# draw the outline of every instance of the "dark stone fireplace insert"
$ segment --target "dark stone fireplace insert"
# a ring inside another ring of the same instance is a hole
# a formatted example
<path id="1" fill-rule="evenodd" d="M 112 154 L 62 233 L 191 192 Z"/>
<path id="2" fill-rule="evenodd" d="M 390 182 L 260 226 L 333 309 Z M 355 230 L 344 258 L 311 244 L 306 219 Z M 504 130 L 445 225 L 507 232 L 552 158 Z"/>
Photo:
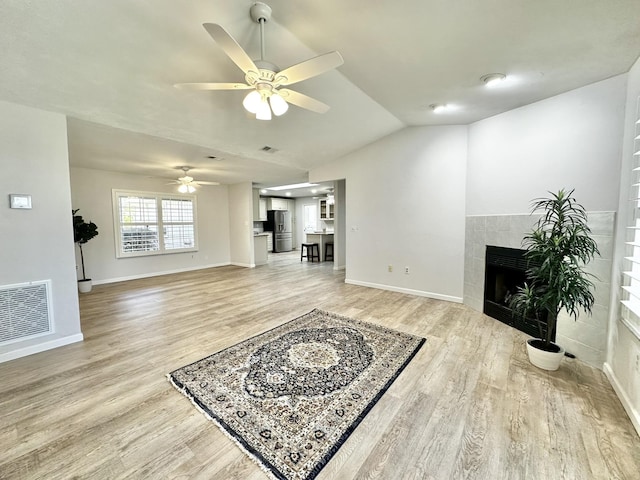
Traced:
<path id="1" fill-rule="evenodd" d="M 527 261 L 524 256 L 524 250 L 486 245 L 484 307 L 483 313 L 530 335 L 539 339 L 540 333 L 538 324 L 534 318 L 523 319 L 518 316 L 514 316 L 508 305 L 508 298 L 517 291 L 517 287 L 524 285 L 526 279 Z M 543 328 L 543 334 L 546 334 L 546 324 Z M 553 332 L 553 340 L 555 340 L 555 332 Z"/>

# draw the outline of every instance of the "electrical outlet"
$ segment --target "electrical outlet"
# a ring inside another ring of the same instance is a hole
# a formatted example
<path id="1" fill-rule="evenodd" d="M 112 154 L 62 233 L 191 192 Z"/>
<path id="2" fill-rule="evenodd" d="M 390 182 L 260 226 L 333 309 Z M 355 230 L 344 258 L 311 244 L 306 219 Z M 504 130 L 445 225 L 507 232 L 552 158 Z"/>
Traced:
<path id="1" fill-rule="evenodd" d="M 405 269 L 405 274 L 409 274 L 410 272 L 410 270 L 408 266 L 406 266 Z"/>
<path id="2" fill-rule="evenodd" d="M 391 272 L 389 273 L 393 272 L 393 267 L 392 265 L 388 265 L 388 272 Z"/>

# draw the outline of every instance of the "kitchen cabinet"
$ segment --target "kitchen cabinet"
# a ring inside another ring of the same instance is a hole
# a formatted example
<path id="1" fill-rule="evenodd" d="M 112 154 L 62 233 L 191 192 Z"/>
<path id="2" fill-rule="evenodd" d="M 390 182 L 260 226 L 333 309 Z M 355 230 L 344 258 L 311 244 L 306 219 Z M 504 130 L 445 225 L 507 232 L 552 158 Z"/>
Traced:
<path id="1" fill-rule="evenodd" d="M 253 221 L 267 221 L 267 199 L 259 196 L 259 189 L 253 189 Z"/>
<path id="2" fill-rule="evenodd" d="M 274 197 L 267 197 L 267 210 L 283 210 L 281 211 L 289 210 L 289 203 L 287 199 Z"/>
<path id="3" fill-rule="evenodd" d="M 260 198 L 259 201 L 259 220 L 262 221 L 267 221 L 267 200 L 264 198 Z"/>
<path id="4" fill-rule="evenodd" d="M 334 209 L 335 205 L 332 203 L 328 203 L 327 199 L 319 199 L 319 216 L 321 220 L 334 220 Z"/>

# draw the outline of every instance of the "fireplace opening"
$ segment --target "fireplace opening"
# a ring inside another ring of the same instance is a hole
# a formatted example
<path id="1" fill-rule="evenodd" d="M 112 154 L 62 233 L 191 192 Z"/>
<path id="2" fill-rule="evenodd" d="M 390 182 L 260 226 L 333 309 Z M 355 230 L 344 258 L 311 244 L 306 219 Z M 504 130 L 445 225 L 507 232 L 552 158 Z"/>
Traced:
<path id="1" fill-rule="evenodd" d="M 509 304 L 510 297 L 516 292 L 518 287 L 523 286 L 526 280 L 527 261 L 524 255 L 525 250 L 519 249 L 486 245 L 485 270 L 484 313 L 489 316 L 528 334 L 537 338 L 541 337 L 538 322 L 533 318 L 522 319 L 518 316 L 514 316 Z M 546 318 L 543 318 L 543 335 L 546 334 Z M 551 339 L 555 340 L 555 331 Z"/>

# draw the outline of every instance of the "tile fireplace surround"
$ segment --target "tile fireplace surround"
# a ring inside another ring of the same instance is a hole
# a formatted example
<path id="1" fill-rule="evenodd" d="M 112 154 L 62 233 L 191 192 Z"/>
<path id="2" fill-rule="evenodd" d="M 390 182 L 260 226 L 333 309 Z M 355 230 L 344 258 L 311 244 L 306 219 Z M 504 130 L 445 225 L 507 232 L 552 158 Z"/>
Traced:
<path id="1" fill-rule="evenodd" d="M 591 315 L 581 314 L 576 322 L 565 313 L 561 313 L 558 320 L 556 341 L 582 361 L 600 369 L 605 361 L 605 355 L 613 248 L 613 237 L 615 225 L 615 212 L 588 212 L 588 222 L 601 254 L 590 263 L 586 270 L 595 275 L 595 304 Z M 483 312 L 485 261 L 486 245 L 514 248 L 522 248 L 521 243 L 523 236 L 530 231 L 539 216 L 526 214 L 516 215 L 466 216 L 466 223 L 463 303 L 478 311 Z"/>

